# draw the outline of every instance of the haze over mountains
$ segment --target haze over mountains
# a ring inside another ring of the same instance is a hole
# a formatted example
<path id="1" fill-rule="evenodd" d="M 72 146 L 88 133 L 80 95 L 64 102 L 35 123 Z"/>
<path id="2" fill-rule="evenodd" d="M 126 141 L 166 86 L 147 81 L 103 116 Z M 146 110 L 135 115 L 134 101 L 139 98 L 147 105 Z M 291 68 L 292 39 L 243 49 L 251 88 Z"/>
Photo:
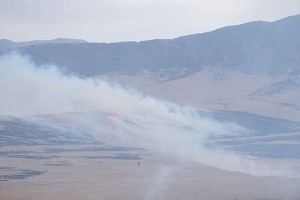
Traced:
<path id="1" fill-rule="evenodd" d="M 114 80 L 120 83 L 134 87 L 146 93 L 182 104 L 190 104 L 198 108 L 235 110 L 249 112 L 278 117 L 294 119 L 300 119 L 299 109 L 300 87 L 300 15 L 296 15 L 273 22 L 264 22 L 260 21 L 221 28 L 211 32 L 190 35 L 168 40 L 155 40 L 136 42 L 106 43 L 90 43 L 80 40 L 59 40 L 39 42 L 17 43 L 9 46 L 7 40 L 0 40 L 0 46 L 3 54 L 15 50 L 25 55 L 29 55 L 37 65 L 52 64 L 59 66 L 66 73 L 72 73 L 82 76 L 93 77 L 98 76 Z"/>

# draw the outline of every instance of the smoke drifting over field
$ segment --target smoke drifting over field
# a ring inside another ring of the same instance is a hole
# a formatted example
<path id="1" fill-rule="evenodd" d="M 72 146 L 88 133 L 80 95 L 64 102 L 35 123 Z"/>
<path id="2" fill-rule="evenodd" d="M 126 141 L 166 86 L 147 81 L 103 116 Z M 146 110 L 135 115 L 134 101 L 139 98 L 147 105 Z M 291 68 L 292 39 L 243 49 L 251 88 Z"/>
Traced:
<path id="1" fill-rule="evenodd" d="M 111 134 L 123 140 L 133 141 L 138 145 L 166 154 L 173 156 L 186 162 L 197 162 L 224 170 L 240 172 L 258 176 L 273 176 L 296 177 L 300 175 L 294 171 L 285 167 L 271 166 L 267 166 L 256 162 L 246 156 L 242 156 L 231 152 L 223 151 L 216 151 L 204 146 L 208 137 L 221 134 L 238 134 L 243 128 L 233 124 L 223 124 L 201 116 L 194 109 L 186 107 L 182 107 L 141 94 L 136 91 L 102 81 L 89 78 L 81 78 L 71 75 L 64 75 L 58 71 L 55 66 L 37 66 L 26 57 L 14 53 L 5 55 L 0 58 L 0 89 L 1 93 L 0 104 L 0 115 L 24 116 L 28 116 L 75 112 L 83 112 L 96 111 L 104 113 L 112 113 L 108 116 L 108 120 L 113 120 L 118 128 L 111 130 L 105 130 L 107 134 Z M 95 123 L 94 119 L 86 119 L 83 114 L 81 121 L 96 129 L 104 131 L 102 126 L 105 122 Z"/>

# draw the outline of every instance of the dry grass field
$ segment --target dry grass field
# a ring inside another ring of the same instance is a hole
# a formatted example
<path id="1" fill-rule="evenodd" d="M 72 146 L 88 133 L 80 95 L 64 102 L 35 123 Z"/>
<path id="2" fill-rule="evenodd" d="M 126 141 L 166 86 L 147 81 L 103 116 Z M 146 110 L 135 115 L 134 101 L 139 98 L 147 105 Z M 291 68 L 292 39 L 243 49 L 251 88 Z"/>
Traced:
<path id="1" fill-rule="evenodd" d="M 186 163 L 177 161 L 169 157 L 143 150 L 136 149 L 122 150 L 113 149 L 109 150 L 86 151 L 82 149 L 96 149 L 95 145 L 79 145 L 63 146 L 55 146 L 15 147 L 9 147 L 1 148 L 1 151 L 32 151 L 36 153 L 28 157 L 0 156 L 1 179 L 0 184 L 0 200 L 22 200 L 26 199 L 37 200 L 69 199 L 78 200 L 97 200 L 102 199 L 109 200 L 122 199 L 126 200 L 175 199 L 187 199 L 191 200 L 202 199 L 212 200 L 217 199 L 238 199 L 242 200 L 263 199 L 273 200 L 278 199 L 300 199 L 300 179 L 267 177 L 258 177 L 232 172 L 228 172 L 190 162 Z M 22 178 L 14 175 L 20 175 L 27 170 L 31 170 L 42 173 Z M 61 149 L 70 149 L 67 152 Z"/>

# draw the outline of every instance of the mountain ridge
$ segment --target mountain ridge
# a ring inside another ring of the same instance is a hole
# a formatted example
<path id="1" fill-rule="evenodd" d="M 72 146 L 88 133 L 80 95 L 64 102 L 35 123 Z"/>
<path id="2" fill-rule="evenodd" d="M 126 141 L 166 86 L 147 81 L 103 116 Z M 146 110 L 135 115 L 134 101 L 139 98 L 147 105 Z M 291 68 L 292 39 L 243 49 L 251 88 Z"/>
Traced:
<path id="1" fill-rule="evenodd" d="M 185 69 L 187 75 L 200 71 L 206 66 L 217 66 L 237 70 L 249 74 L 264 73 L 279 74 L 284 72 L 286 68 L 293 69 L 299 68 L 300 60 L 300 36 L 300 15 L 297 15 L 272 22 L 251 22 L 239 25 L 225 27 L 209 32 L 184 36 L 172 39 L 160 39 L 135 42 L 105 43 L 50 43 L 19 47 L 13 49 L 32 57 L 32 60 L 38 64 L 42 64 L 51 63 L 64 68 L 69 73 L 73 73 L 85 76 L 90 76 L 120 71 L 131 73 L 139 72 L 145 70 L 156 71 L 162 69 Z M 289 51 L 281 51 L 287 47 Z"/>
<path id="2" fill-rule="evenodd" d="M 0 39 L 0 51 L 6 51 L 11 49 L 18 48 L 26 46 L 37 45 L 45 44 L 58 43 L 79 43 L 86 43 L 86 41 L 81 39 L 75 39 L 59 38 L 55 38 L 57 39 L 49 40 L 36 40 L 20 42 L 15 42 L 11 40 L 5 39 Z"/>

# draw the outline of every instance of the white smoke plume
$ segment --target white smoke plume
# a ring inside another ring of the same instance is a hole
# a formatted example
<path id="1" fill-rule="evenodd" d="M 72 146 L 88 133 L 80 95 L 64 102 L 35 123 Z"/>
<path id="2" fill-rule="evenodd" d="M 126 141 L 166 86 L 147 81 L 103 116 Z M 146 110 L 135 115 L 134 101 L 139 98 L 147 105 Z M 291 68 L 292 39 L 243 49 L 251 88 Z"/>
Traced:
<path id="1" fill-rule="evenodd" d="M 165 199 L 164 195 L 165 193 L 165 189 L 166 191 L 169 184 L 169 180 L 173 173 L 175 173 L 177 169 L 175 166 L 171 166 L 165 165 L 167 166 L 161 166 L 155 176 L 153 177 L 154 181 L 153 181 L 154 183 L 147 193 L 146 194 L 144 200 Z"/>
<path id="2" fill-rule="evenodd" d="M 82 78 L 72 75 L 63 75 L 56 67 L 51 65 L 43 66 L 37 66 L 27 57 L 22 56 L 16 53 L 12 53 L 0 57 L 0 115 L 28 116 L 76 112 L 86 112 L 95 111 L 105 113 L 112 113 L 113 115 L 109 117 L 118 123 L 118 130 L 110 131 L 106 130 L 92 119 L 81 119 L 81 122 L 88 123 L 90 127 L 104 131 L 108 134 L 113 134 L 117 137 L 130 141 L 134 141 L 137 145 L 188 161 L 198 162 L 203 164 L 225 170 L 245 173 L 258 176 L 278 176 L 293 177 L 300 175 L 294 171 L 284 167 L 263 165 L 247 157 L 224 151 L 215 151 L 204 146 L 204 144 L 209 136 L 221 134 L 236 134 L 241 131 L 241 127 L 233 124 L 223 124 L 201 116 L 194 109 L 186 107 L 182 107 L 141 94 L 135 91 L 99 80 L 95 80 L 91 78 Z"/>

